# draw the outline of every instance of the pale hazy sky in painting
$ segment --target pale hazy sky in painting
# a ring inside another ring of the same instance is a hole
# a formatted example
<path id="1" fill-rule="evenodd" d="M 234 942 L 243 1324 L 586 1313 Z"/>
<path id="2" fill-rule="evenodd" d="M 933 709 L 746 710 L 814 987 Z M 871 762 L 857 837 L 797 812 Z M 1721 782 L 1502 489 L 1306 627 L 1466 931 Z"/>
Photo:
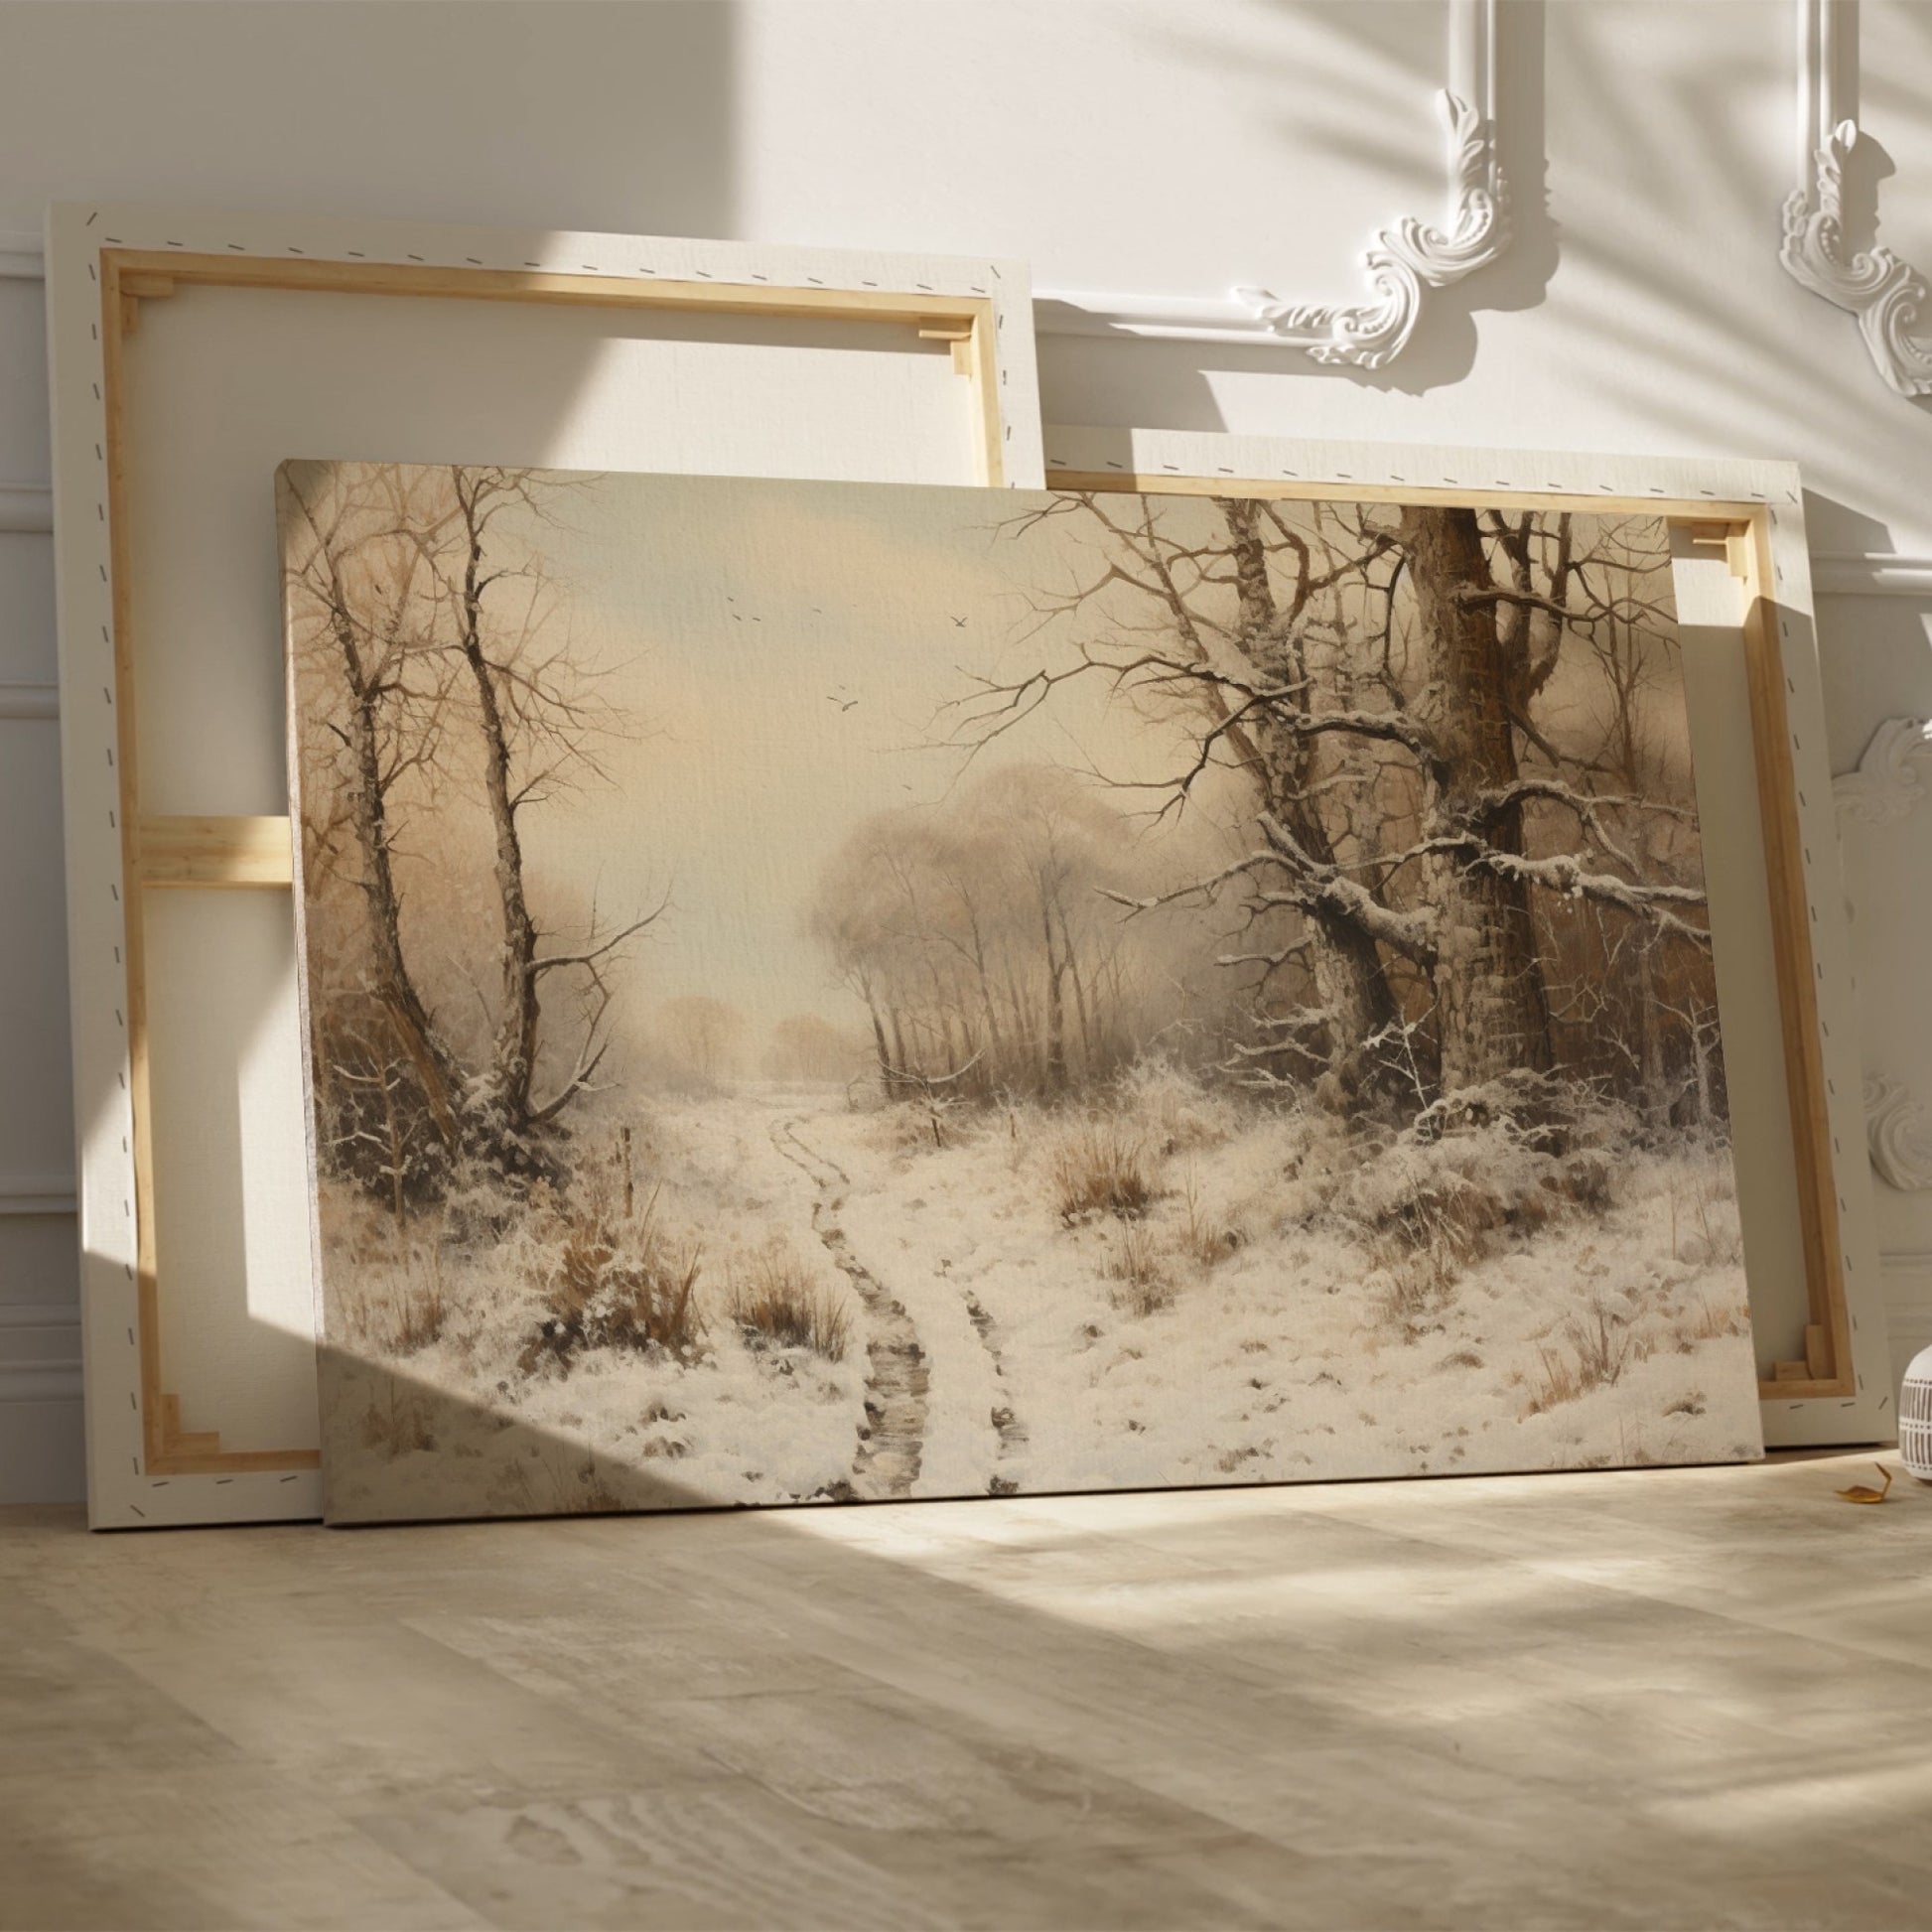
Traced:
<path id="1" fill-rule="evenodd" d="M 531 807 L 522 820 L 526 854 L 541 895 L 578 908 L 594 900 L 608 928 L 669 897 L 663 916 L 633 944 L 614 1019 L 619 1037 L 665 1001 L 702 993 L 739 1006 L 759 1033 L 789 1014 L 812 1013 L 851 1027 L 863 1014 L 803 925 L 823 866 L 871 814 L 942 799 L 965 765 L 948 703 L 970 695 L 975 675 L 1002 683 L 1073 661 L 1073 641 L 1116 628 L 1092 612 L 1036 629 L 1038 599 L 1094 581 L 1108 559 L 1088 517 L 1054 516 L 1016 536 L 1013 524 L 1041 497 L 974 489 L 618 475 L 582 480 L 555 498 L 556 524 L 520 523 L 504 535 L 534 541 L 567 600 L 571 659 L 603 672 L 602 695 L 624 718 L 629 734 L 598 748 L 608 778 Z M 1050 762 L 1130 781 L 1169 778 L 1192 761 L 1198 725 L 1148 718 L 1094 675 L 1061 686 L 1032 718 L 980 754 L 976 771 L 1014 762 Z M 1600 680 L 1571 647 L 1539 710 L 1546 726 L 1586 754 L 1599 742 Z M 1674 660 L 1646 693 L 1645 708 L 1670 788 L 1683 781 L 1689 747 Z M 1226 846 L 1216 822 L 1233 781 L 1209 778 L 1192 821 L 1136 835 Z M 1166 498 L 1160 514 L 1168 533 L 1226 534 L 1213 505 L 1199 498 Z M 1656 556 L 1644 594 L 1668 603 L 1671 585 L 1659 526 L 1627 524 L 1621 534 Z M 1112 618 L 1146 622 L 1147 601 L 1118 592 Z M 1112 793 L 1121 810 L 1146 811 L 1149 792 Z M 1283 505 L 1290 519 L 1311 530 L 1313 511 Z"/>
<path id="2" fill-rule="evenodd" d="M 951 727 L 940 709 L 969 691 L 971 674 L 1005 678 L 1038 665 L 1049 653 L 1015 640 L 1032 621 L 1027 586 L 1069 586 L 1098 553 L 1000 533 L 1018 505 L 994 492 L 968 490 L 611 475 L 570 495 L 543 549 L 568 585 L 577 631 L 572 653 L 611 669 L 604 693 L 633 720 L 638 736 L 602 753 L 612 781 L 530 813 L 527 851 L 546 877 L 571 882 L 613 918 L 670 893 L 670 908 L 636 949 L 625 992 L 647 1004 L 698 992 L 733 1002 L 760 1028 L 791 1013 L 814 1012 L 849 1026 L 862 1016 L 802 924 L 819 872 L 858 823 L 875 812 L 940 799 L 962 772 L 962 753 L 933 746 Z M 1181 738 L 1111 705 L 1097 679 L 1061 690 L 1034 719 L 983 754 L 976 770 L 1011 761 L 1056 761 L 1142 779 L 1176 769 Z"/>

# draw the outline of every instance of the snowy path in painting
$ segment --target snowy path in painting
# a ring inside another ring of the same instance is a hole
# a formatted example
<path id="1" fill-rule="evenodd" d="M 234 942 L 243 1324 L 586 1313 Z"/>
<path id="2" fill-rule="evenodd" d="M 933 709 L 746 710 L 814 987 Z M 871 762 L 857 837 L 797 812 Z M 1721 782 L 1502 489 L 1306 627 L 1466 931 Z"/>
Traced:
<path id="1" fill-rule="evenodd" d="M 928 1375 L 918 1334 L 902 1306 L 853 1254 L 838 1220 L 851 1176 L 799 1139 L 797 1116 L 774 1118 L 768 1132 L 775 1151 L 809 1175 L 819 1194 L 811 1209 L 813 1229 L 830 1258 L 860 1296 L 871 1331 L 866 1343 L 868 1368 L 864 1408 L 866 1417 L 854 1462 L 852 1490 L 863 1499 L 910 1496 L 920 1473 L 926 1427 Z"/>
<path id="2" fill-rule="evenodd" d="M 661 1505 L 944 1495 L 1729 1458 L 1757 1452 L 1756 1391 L 1728 1164 L 1721 1149 L 1575 1154 L 1561 1167 L 1491 1139 L 1367 1149 L 1321 1117 L 1246 1109 L 1178 1087 L 1124 1097 L 1110 1114 L 997 1108 L 948 1116 L 938 1146 L 924 1109 L 850 1110 L 841 1088 L 750 1087 L 613 1112 L 578 1138 L 585 1152 L 629 1126 L 643 1197 L 702 1263 L 700 1341 L 680 1355 L 598 1345 L 562 1362 L 533 1349 L 557 1264 L 556 1238 L 524 1228 L 460 1262 L 464 1304 L 399 1365 L 416 1388 L 454 1398 L 418 1425 L 375 1383 L 338 1421 L 406 1464 L 420 1514 L 465 1513 L 479 1492 L 521 1507 Z M 757 1332 L 731 1300 L 753 1259 L 775 1252 L 849 1326 L 836 1354 Z M 1066 1211 L 1066 1173 L 1119 1134 L 1147 1187 L 1133 1212 Z M 1393 1237 L 1420 1203 L 1439 1218 L 1445 1249 Z"/>
<path id="3" fill-rule="evenodd" d="M 1755 1383 L 1730 1199 L 1711 1194 L 1722 1160 L 1646 1156 L 1625 1163 L 1601 1211 L 1551 1221 L 1466 1262 L 1439 1287 L 1414 1288 L 1319 1214 L 1297 1226 L 1298 1184 L 1283 1170 L 1315 1165 L 1312 1152 L 1286 1145 L 1284 1123 L 1263 1117 L 1224 1135 L 1184 1119 L 1151 1160 L 1158 1193 L 1141 1220 L 1089 1215 L 1069 1225 L 1055 1209 L 1048 1173 L 1066 1125 L 1038 1112 L 952 1121 L 935 1149 L 919 1112 L 854 1113 L 839 1098 L 746 1091 L 678 1111 L 686 1145 L 745 1148 L 754 1137 L 735 1122 L 763 1113 L 769 1143 L 814 1179 L 816 1231 L 864 1303 L 876 1405 L 897 1416 L 891 1387 L 915 1349 L 923 1386 L 912 1493 L 935 1495 L 1034 1488 L 1516 1467 L 1754 1452 Z M 1131 1289 L 1149 1249 L 1157 1293 Z M 875 1460 L 896 1434 L 873 1416 Z M 854 1489 L 877 1494 L 862 1455 Z"/>

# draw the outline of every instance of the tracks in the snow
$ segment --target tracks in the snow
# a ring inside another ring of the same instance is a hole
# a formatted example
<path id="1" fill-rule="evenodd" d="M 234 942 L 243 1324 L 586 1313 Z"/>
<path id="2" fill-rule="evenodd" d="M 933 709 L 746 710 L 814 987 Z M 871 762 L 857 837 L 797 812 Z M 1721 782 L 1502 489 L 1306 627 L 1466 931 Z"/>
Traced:
<path id="1" fill-rule="evenodd" d="M 1026 1447 L 1030 1438 L 1003 1387 L 1001 1399 L 991 1411 L 991 1421 L 999 1438 L 1001 1462 L 1006 1462 Z M 975 1295 L 968 1289 L 965 1293 L 965 1306 L 970 1320 L 991 1361 L 994 1374 L 1004 1385 L 1006 1371 L 996 1323 Z M 1016 1494 L 1020 1485 L 1013 1477 L 997 1473 L 990 1478 L 989 1489 L 992 1494 Z"/>
<path id="2" fill-rule="evenodd" d="M 811 1223 L 823 1247 L 863 1300 L 871 1318 L 866 1413 L 854 1464 L 854 1492 L 864 1497 L 909 1496 L 920 1469 L 926 1434 L 928 1374 L 924 1349 L 905 1307 L 855 1257 L 838 1219 L 852 1180 L 847 1171 L 799 1137 L 800 1118 L 795 1116 L 773 1120 L 769 1133 L 775 1151 L 811 1178 L 817 1190 Z M 1006 1369 L 998 1326 L 972 1290 L 964 1289 L 964 1310 L 1002 1387 L 989 1418 L 999 1440 L 999 1462 L 1005 1466 L 1027 1447 L 1028 1434 L 1005 1388 Z M 1013 1475 L 997 1471 L 987 1480 L 989 1493 L 1015 1494 L 1021 1485 Z"/>
<path id="3" fill-rule="evenodd" d="M 864 1426 L 853 1463 L 854 1489 L 860 1497 L 909 1497 L 919 1472 L 925 1437 L 928 1372 L 915 1326 L 903 1307 L 854 1255 L 837 1218 L 851 1179 L 844 1170 L 798 1138 L 795 1118 L 773 1121 L 769 1135 L 776 1152 L 807 1174 L 818 1190 L 812 1209 L 812 1227 L 833 1262 L 850 1281 L 866 1307 L 871 1322 Z"/>

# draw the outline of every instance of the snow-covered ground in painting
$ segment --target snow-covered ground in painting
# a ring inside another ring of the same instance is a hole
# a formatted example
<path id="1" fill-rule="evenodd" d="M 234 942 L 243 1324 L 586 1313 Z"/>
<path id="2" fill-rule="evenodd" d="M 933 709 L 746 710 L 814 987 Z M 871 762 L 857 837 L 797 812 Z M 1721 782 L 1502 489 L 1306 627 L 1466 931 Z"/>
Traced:
<path id="1" fill-rule="evenodd" d="M 847 1115 L 812 1122 L 820 1143 L 871 1182 L 844 1210 L 855 1246 L 898 1291 L 933 1351 L 927 1450 L 919 1488 L 933 1494 L 982 1487 L 991 1468 L 1024 1488 L 1106 1486 L 1722 1458 L 1757 1452 L 1755 1380 L 1725 1163 L 1649 1161 L 1614 1177 L 1618 1199 L 1600 1216 L 1554 1217 L 1440 1278 L 1430 1255 L 1379 1254 L 1320 1214 L 1302 1228 L 1298 1193 L 1327 1186 L 1284 1177 L 1296 1127 L 1268 1118 L 1217 1147 L 1178 1148 L 1158 1165 L 1162 1191 L 1139 1224 L 1099 1213 L 1064 1226 L 1038 1176 L 1054 1128 L 993 1125 L 950 1151 L 884 1156 L 878 1124 Z M 1000 1456 L 988 1409 L 1011 1405 L 1027 1438 Z M 989 1316 L 999 1356 L 973 1347 L 972 1305 Z M 1694 1221 L 1729 1217 L 1716 1243 Z M 1673 1191 L 1681 1226 L 1672 1258 Z"/>
<path id="2" fill-rule="evenodd" d="M 389 1351 L 367 1341 L 423 1282 L 426 1256 L 395 1277 L 340 1338 L 332 1413 L 333 1514 L 421 1514 L 1151 1485 L 1738 1458 L 1759 1452 L 1756 1382 L 1728 1159 L 1721 1147 L 1591 1148 L 1587 1130 L 1554 1159 L 1484 1126 L 1432 1143 L 1350 1141 L 1324 1116 L 1254 1110 L 1157 1075 L 1094 1116 L 1026 1108 L 949 1115 L 935 1137 L 921 1108 L 852 1111 L 840 1091 L 763 1088 L 652 1104 L 633 1118 L 633 1160 L 667 1223 L 701 1251 L 700 1337 L 685 1354 L 592 1346 L 565 1362 L 531 1354 L 556 1254 L 522 1226 L 490 1244 L 446 1247 L 439 1265 L 446 1313 L 432 1339 Z M 777 1248 L 850 1328 L 842 1354 L 775 1344 L 733 1321 L 722 1286 L 745 1257 Z M 1125 1165 L 1152 1193 L 1141 1211 L 1064 1210 L 1064 1185 L 1098 1161 Z M 420 1419 L 407 1415 L 410 1389 L 447 1396 Z M 337 1238 L 372 1209 L 336 1202 Z"/>

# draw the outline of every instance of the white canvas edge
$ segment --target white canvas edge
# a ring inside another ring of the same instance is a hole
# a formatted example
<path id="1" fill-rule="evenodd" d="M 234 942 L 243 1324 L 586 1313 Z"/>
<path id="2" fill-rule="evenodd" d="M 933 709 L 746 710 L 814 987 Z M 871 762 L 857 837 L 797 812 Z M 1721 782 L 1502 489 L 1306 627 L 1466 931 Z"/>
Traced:
<path id="1" fill-rule="evenodd" d="M 1022 263 L 950 256 L 777 247 L 734 242 L 78 203 L 49 207 L 46 252 L 60 698 L 78 1212 L 83 1376 L 89 1523 L 104 1529 L 319 1517 L 320 1472 L 149 1476 L 143 1469 L 123 925 L 98 259 L 102 247 L 283 259 L 347 260 L 441 267 L 526 269 L 627 280 L 642 277 L 868 292 L 877 289 L 987 297 L 994 304 L 996 360 L 1007 487 L 1039 487 L 1042 465 L 1029 268 Z"/>
<path id="2" fill-rule="evenodd" d="M 1774 592 L 1783 615 L 1782 653 L 1817 986 L 1834 1182 L 1838 1200 L 1856 1392 L 1853 1396 L 1763 1400 L 1765 1445 L 1774 1448 L 1886 1441 L 1895 1433 L 1892 1381 L 1863 1106 L 1859 1027 L 1800 478 L 1796 465 L 1758 460 L 1599 455 L 1250 437 L 1229 433 L 1048 426 L 1044 434 L 1047 470 L 1332 483 L 1341 494 L 1351 485 L 1533 491 L 1587 500 L 1608 496 L 1764 503 L 1767 507 Z"/>

